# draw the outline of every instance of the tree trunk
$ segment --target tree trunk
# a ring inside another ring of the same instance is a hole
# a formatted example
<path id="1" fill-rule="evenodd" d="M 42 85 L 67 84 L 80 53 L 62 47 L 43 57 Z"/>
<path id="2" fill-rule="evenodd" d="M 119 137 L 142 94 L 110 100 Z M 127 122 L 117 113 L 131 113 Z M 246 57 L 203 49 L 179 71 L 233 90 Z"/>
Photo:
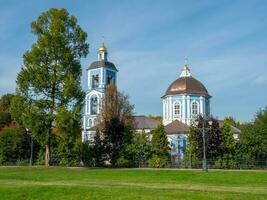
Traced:
<path id="1" fill-rule="evenodd" d="M 45 160 L 45 166 L 50 166 L 50 146 L 48 143 L 46 146 Z"/>
<path id="2" fill-rule="evenodd" d="M 50 166 L 51 153 L 50 150 L 50 136 L 51 134 L 50 133 L 51 129 L 48 134 L 48 138 L 46 146 L 45 161 L 45 166 Z"/>

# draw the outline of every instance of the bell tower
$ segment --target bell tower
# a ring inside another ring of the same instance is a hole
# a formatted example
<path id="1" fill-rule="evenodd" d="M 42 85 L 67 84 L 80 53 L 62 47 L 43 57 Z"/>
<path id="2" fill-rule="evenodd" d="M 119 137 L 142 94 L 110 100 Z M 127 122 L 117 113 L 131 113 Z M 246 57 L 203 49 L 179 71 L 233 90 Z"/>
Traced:
<path id="1" fill-rule="evenodd" d="M 107 86 L 110 84 L 117 85 L 117 74 L 118 70 L 113 63 L 108 61 L 108 50 L 105 44 L 103 38 L 97 53 L 98 57 L 97 61 L 93 61 L 87 70 L 88 88 L 86 93 L 84 113 L 83 120 L 83 125 L 82 140 L 84 141 L 89 140 L 93 140 L 96 130 L 96 126 L 99 122 L 100 108 Z"/>

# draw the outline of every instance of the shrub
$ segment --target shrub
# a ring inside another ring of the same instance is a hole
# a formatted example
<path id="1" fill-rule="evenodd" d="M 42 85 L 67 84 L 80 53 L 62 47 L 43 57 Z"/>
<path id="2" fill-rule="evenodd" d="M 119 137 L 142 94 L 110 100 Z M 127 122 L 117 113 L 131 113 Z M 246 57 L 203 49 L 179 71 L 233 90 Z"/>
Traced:
<path id="1" fill-rule="evenodd" d="M 228 154 L 224 155 L 225 156 L 221 157 L 217 160 L 216 161 L 214 165 L 215 168 L 230 169 L 238 168 L 237 167 L 237 163 L 234 157 L 231 154 L 227 155 Z"/>
<path id="2" fill-rule="evenodd" d="M 11 162 L 16 164 L 17 160 L 29 159 L 29 153 L 30 145 L 28 141 L 27 136 L 23 131 L 22 129 L 13 127 L 9 127 L 1 130 L 0 135 L 0 164 L 7 164 Z"/>
<path id="3" fill-rule="evenodd" d="M 122 156 L 118 158 L 116 163 L 116 167 L 122 168 L 126 167 L 124 168 L 128 167 L 132 167 L 132 162 L 127 159 L 123 156 Z"/>
<path id="4" fill-rule="evenodd" d="M 154 155 L 149 161 L 149 167 L 156 168 L 163 168 L 168 166 L 169 165 L 168 158 L 166 157 L 162 157 L 156 156 Z"/>

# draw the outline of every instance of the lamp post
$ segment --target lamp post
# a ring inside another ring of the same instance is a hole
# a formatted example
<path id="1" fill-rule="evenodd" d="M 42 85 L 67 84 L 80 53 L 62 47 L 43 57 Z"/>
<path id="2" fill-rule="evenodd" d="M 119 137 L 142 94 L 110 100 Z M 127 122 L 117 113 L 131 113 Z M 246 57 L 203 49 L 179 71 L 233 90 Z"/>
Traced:
<path id="1" fill-rule="evenodd" d="M 203 144 L 203 154 L 202 169 L 204 172 L 208 172 L 206 157 L 206 141 L 205 137 L 206 131 L 210 130 L 211 129 L 212 121 L 207 119 L 208 118 L 203 117 L 202 127 L 197 129 L 201 130 L 202 134 Z M 209 127 L 207 128 L 205 128 L 205 124 L 208 120 Z M 198 127 L 199 123 L 199 120 L 196 120 L 196 124 Z"/>

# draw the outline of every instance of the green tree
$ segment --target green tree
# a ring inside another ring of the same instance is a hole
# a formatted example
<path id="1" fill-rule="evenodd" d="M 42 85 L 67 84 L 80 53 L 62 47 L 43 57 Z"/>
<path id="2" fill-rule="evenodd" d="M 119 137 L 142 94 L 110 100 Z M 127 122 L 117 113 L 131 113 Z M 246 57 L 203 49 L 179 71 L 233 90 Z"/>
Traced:
<path id="1" fill-rule="evenodd" d="M 169 153 L 170 148 L 169 145 L 166 134 L 164 129 L 164 125 L 162 124 L 160 124 L 154 131 L 153 129 L 152 136 L 151 147 L 152 153 L 152 157 L 149 162 L 149 166 L 152 167 L 166 167 L 169 163 L 170 158 Z"/>
<path id="2" fill-rule="evenodd" d="M 232 129 L 230 123 L 226 120 L 223 125 L 222 129 L 223 137 L 223 145 L 224 149 L 223 154 L 217 161 L 216 160 L 215 167 L 224 168 L 235 168 L 237 165 L 235 156 L 236 154 L 236 143 L 233 134 Z"/>
<path id="3" fill-rule="evenodd" d="M 231 154 L 233 155 L 234 154 L 236 142 L 235 141 L 232 130 L 231 126 L 227 121 L 225 122 L 224 123 L 222 128 L 223 138 L 223 143 L 224 149 L 224 153 Z"/>
<path id="4" fill-rule="evenodd" d="M 204 122 L 205 133 L 206 153 L 206 158 L 209 159 L 214 160 L 221 156 L 222 155 L 224 150 L 223 141 L 223 135 L 221 129 L 219 128 L 219 124 L 217 120 L 213 119 L 209 119 L 212 121 L 212 126 L 209 126 L 208 121 L 203 119 L 200 115 L 198 119 L 199 123 L 196 127 L 191 127 L 190 130 L 189 134 L 190 150 L 192 156 L 194 155 L 196 159 L 202 160 L 203 156 L 203 139 L 202 132 L 203 124 Z"/>
<path id="5" fill-rule="evenodd" d="M 230 116 L 231 117 L 226 117 L 224 120 L 224 122 L 226 122 L 233 126 L 237 128 L 240 128 L 241 127 L 241 123 L 236 120 L 235 118 Z"/>
<path id="6" fill-rule="evenodd" d="M 101 114 L 100 133 L 102 134 L 105 160 L 110 162 L 112 167 L 116 166 L 117 161 L 122 154 L 125 150 L 126 146 L 131 143 L 132 139 L 133 119 L 132 115 L 134 106 L 130 104 L 128 96 L 126 96 L 118 91 L 114 85 L 110 84 L 105 92 L 103 100 L 101 106 Z"/>
<path id="7" fill-rule="evenodd" d="M 30 141 L 29 137 L 22 128 L 18 127 L 4 127 L 0 133 L 0 164 L 5 164 L 9 162 L 15 163 L 16 161 L 21 160 L 28 159 L 30 154 L 29 149 L 30 151 L 30 145 L 29 141 Z"/>
<path id="8" fill-rule="evenodd" d="M 240 153 L 243 157 L 247 157 L 254 160 L 259 159 L 265 160 L 267 157 L 267 107 L 265 107 L 265 108 L 261 110 L 256 114 L 254 122 L 245 124 L 242 125 L 240 139 L 240 150 L 239 148 Z"/>
<path id="9" fill-rule="evenodd" d="M 10 111 L 10 107 L 12 99 L 15 96 L 12 94 L 5 94 L 7 95 L 3 95 L 0 100 L 0 131 L 3 127 L 8 126 L 12 123 L 12 120 L 13 122 Z"/>
<path id="10" fill-rule="evenodd" d="M 97 130 L 93 141 L 87 140 L 89 141 L 84 141 L 80 146 L 80 156 L 84 166 L 93 167 L 100 167 L 104 166 L 104 159 L 103 155 L 104 153 L 103 142 L 100 135 L 100 132 Z"/>
<path id="11" fill-rule="evenodd" d="M 149 159 L 151 155 L 151 145 L 148 138 L 147 134 L 143 132 L 144 133 L 136 133 L 133 139 L 133 141 L 131 145 L 129 146 L 129 150 L 133 155 L 133 159 L 138 166 L 140 167 L 145 166 L 146 163 Z"/>
<path id="12" fill-rule="evenodd" d="M 80 59 L 88 54 L 88 45 L 86 42 L 87 35 L 77 23 L 77 19 L 69 14 L 65 9 L 55 9 L 53 8 L 48 11 L 41 14 L 36 21 L 31 24 L 32 33 L 37 37 L 37 41 L 33 44 L 31 49 L 24 54 L 23 59 L 23 67 L 17 78 L 17 96 L 14 101 L 14 115 L 16 120 L 20 122 L 34 134 L 41 144 L 44 144 L 46 150 L 45 155 L 45 163 L 47 167 L 50 163 L 50 159 L 51 152 L 50 147 L 50 143 L 52 131 L 55 127 L 59 126 L 56 122 L 57 115 L 64 110 L 64 112 L 70 112 L 76 120 L 78 115 L 81 115 L 82 104 L 84 95 L 80 86 L 81 76 L 81 68 Z M 76 127 L 76 123 L 69 123 L 75 125 Z M 72 128 L 70 124 L 69 128 Z"/>

